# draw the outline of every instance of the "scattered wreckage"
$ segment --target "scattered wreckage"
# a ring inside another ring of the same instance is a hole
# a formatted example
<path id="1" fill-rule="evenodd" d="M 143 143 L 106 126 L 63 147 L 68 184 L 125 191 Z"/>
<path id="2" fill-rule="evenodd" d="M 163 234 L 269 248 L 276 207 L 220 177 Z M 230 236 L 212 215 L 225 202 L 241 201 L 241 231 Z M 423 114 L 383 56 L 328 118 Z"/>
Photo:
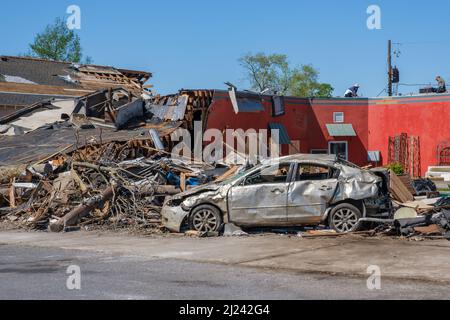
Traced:
<path id="1" fill-rule="evenodd" d="M 321 234 L 338 235 L 357 232 L 363 227 L 376 225 L 375 231 L 380 234 L 392 233 L 409 237 L 419 234 L 449 237 L 448 210 L 450 204 L 436 201 L 437 205 L 417 203 L 413 195 L 438 196 L 436 189 L 429 180 L 407 181 L 384 168 L 366 170 L 332 156 L 308 155 L 298 154 L 274 160 L 264 160 L 256 166 L 236 166 L 186 162 L 170 158 L 169 150 L 173 147 L 170 134 L 179 128 L 193 129 L 193 120 L 197 118 L 205 119 L 212 96 L 210 92 L 198 91 L 183 91 L 178 95 L 163 97 L 149 97 L 146 92 L 140 96 L 121 87 L 97 91 L 71 101 L 42 101 L 0 119 L 0 222 L 9 222 L 17 226 L 35 229 L 48 229 L 55 232 L 72 230 L 85 226 L 95 226 L 111 228 L 133 228 L 160 232 L 166 229 L 177 232 L 188 228 L 200 234 L 217 233 L 225 228 L 238 235 L 244 232 L 229 226 L 250 227 L 281 227 L 326 225 L 333 230 Z"/>
<path id="2" fill-rule="evenodd" d="M 185 165 L 183 161 L 172 159 L 169 151 L 171 144 L 171 134 L 181 126 L 185 126 L 184 115 L 177 121 L 162 119 L 149 114 L 146 105 L 149 97 L 139 97 L 121 87 L 99 91 L 71 101 L 42 101 L 0 119 L 2 126 L 0 134 L 0 219 L 21 227 L 57 231 L 68 230 L 87 225 L 99 225 L 109 227 L 137 227 L 143 229 L 162 229 L 160 212 L 165 196 L 181 192 L 190 186 L 207 183 L 227 170 L 226 166 L 213 166 L 202 163 Z M 189 109 L 196 100 L 185 101 L 184 108 Z"/>
<path id="3" fill-rule="evenodd" d="M 204 164 L 187 166 L 183 162 L 168 158 L 164 152 L 148 146 L 152 140 L 141 136 L 137 139 L 126 141 L 113 141 L 99 145 L 90 145 L 67 153 L 54 155 L 51 160 L 42 164 L 38 162 L 24 167 L 8 166 L 1 167 L 2 179 L 0 185 L 9 179 L 13 182 L 6 188 L 0 188 L 0 217 L 7 221 L 14 222 L 20 226 L 35 229 L 48 229 L 55 232 L 73 230 L 76 226 L 95 225 L 111 228 L 123 228 L 123 227 L 161 230 L 160 210 L 166 196 L 178 193 L 187 186 L 206 183 L 214 179 L 221 171 Z"/>

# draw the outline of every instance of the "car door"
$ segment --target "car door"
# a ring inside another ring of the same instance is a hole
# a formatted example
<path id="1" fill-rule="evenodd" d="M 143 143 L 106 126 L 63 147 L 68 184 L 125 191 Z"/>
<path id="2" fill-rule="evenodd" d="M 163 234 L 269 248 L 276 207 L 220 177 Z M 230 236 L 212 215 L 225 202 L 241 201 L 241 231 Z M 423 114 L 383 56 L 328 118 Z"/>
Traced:
<path id="1" fill-rule="evenodd" d="M 338 180 L 339 170 L 333 167 L 311 163 L 298 163 L 295 167 L 288 193 L 288 198 L 287 213 L 289 222 L 302 224 L 307 223 L 319 223 L 338 187 Z"/>
<path id="2" fill-rule="evenodd" d="M 239 225 L 254 226 L 273 226 L 287 224 L 287 197 L 290 177 L 293 171 L 290 163 L 283 164 L 264 167 L 249 175 L 238 185 L 231 188 L 228 199 L 229 203 L 230 221 Z"/>

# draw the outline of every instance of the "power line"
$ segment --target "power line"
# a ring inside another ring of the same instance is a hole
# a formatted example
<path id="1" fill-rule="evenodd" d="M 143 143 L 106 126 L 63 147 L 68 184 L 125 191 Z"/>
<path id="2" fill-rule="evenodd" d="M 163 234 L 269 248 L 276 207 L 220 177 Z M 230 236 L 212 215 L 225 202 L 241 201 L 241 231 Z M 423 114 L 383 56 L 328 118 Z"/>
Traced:
<path id="1" fill-rule="evenodd" d="M 431 83 L 423 84 L 412 84 L 402 83 L 397 84 L 400 86 L 431 86 Z"/>
<path id="2" fill-rule="evenodd" d="M 382 93 L 387 91 L 387 89 L 385 88 L 375 97 L 379 97 Z"/>
<path id="3" fill-rule="evenodd" d="M 439 44 L 450 43 L 450 41 L 418 41 L 414 42 L 404 42 L 394 43 L 392 44 L 401 45 L 411 45 L 428 44 Z"/>

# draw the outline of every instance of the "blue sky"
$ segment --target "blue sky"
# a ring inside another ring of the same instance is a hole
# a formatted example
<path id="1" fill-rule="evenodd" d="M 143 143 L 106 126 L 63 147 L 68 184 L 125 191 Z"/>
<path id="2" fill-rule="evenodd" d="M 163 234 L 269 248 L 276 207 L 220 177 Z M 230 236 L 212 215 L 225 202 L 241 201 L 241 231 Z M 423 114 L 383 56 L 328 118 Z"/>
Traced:
<path id="1" fill-rule="evenodd" d="M 346 0 L 335 1 L 329 0 L 303 1 L 284 0 L 270 1 L 205 0 L 175 1 L 132 0 L 124 1 L 80 0 L 30 1 L 17 0 L 2 2 L 0 14 L 0 54 L 15 55 L 28 52 L 28 46 L 36 33 L 41 31 L 58 16 L 67 18 L 66 9 L 71 3 L 80 6 L 82 14 L 82 28 L 78 32 L 81 36 L 84 52 L 94 58 L 94 63 L 154 72 L 152 82 L 160 93 L 174 92 L 182 88 L 225 88 L 223 82 L 229 81 L 241 88 L 248 88 L 244 73 L 237 61 L 240 56 L 248 52 L 285 53 L 293 65 L 312 64 L 320 71 L 320 80 L 332 84 L 335 89 L 334 95 L 342 95 L 346 88 L 356 82 L 361 83 L 361 93 L 365 96 L 377 96 L 386 86 L 386 65 L 387 40 L 391 39 L 396 43 L 404 43 L 400 46 L 401 56 L 393 61 L 401 69 L 401 83 L 418 84 L 434 83 L 435 76 L 440 74 L 450 82 L 450 69 L 448 63 L 450 55 L 449 20 L 450 3 L 446 0 L 437 0 L 432 2 L 397 0 L 384 1 Z M 373 3 L 381 7 L 382 30 L 369 30 L 366 25 L 367 7 Z M 404 93 L 416 91 L 417 87 L 403 87 L 399 90 Z"/>

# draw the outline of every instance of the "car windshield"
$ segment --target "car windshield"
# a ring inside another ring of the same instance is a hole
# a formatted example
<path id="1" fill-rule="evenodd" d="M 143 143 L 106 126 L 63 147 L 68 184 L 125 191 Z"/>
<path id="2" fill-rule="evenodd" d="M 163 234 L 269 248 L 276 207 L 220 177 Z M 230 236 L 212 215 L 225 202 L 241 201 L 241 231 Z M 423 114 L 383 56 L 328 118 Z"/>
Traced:
<path id="1" fill-rule="evenodd" d="M 243 171 L 240 171 L 234 175 L 218 183 L 221 185 L 225 185 L 233 182 L 241 178 L 250 172 L 262 166 L 260 163 L 259 165 L 253 166 L 243 170 L 241 169 Z"/>

